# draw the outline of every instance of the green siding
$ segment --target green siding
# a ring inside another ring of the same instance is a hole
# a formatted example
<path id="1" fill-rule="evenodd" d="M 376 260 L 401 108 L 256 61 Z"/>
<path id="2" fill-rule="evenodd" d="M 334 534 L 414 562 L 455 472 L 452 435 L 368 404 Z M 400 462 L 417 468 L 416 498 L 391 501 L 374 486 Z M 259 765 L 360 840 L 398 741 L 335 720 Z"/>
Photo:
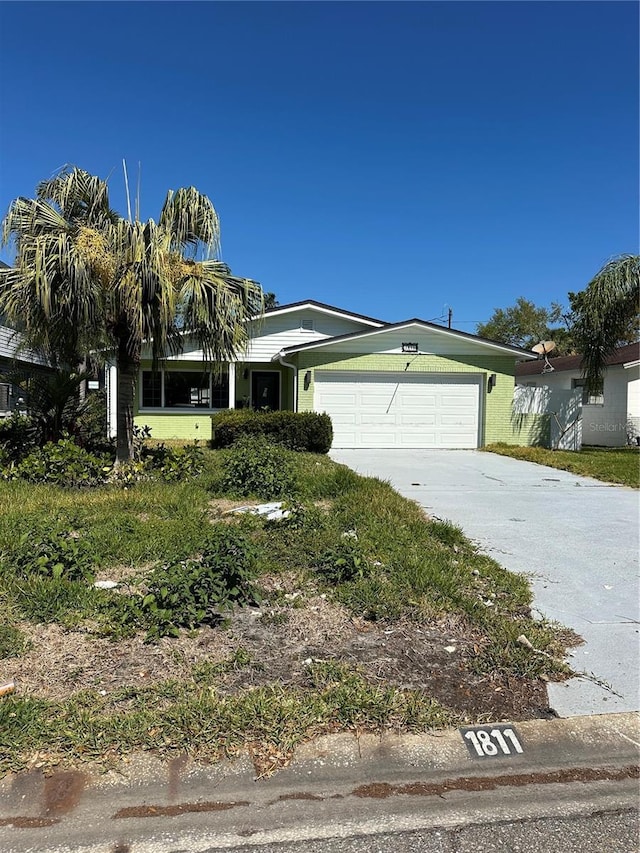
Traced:
<path id="1" fill-rule="evenodd" d="M 299 353 L 298 407 L 300 411 L 312 411 L 314 390 L 315 370 L 377 372 L 404 372 L 409 361 L 408 373 L 470 373 L 481 374 L 485 377 L 482 386 L 485 391 L 481 409 L 481 444 L 500 442 L 519 444 L 528 442 L 522 440 L 523 430 L 515 431 L 511 415 L 514 385 L 515 360 L 511 357 L 485 355 L 473 356 L 449 356 L 421 355 L 417 357 L 404 354 L 371 354 L 356 356 L 351 354 L 323 353 L 319 351 Z M 490 394 L 486 393 L 488 374 L 496 373 L 496 384 Z M 304 384 L 304 373 L 311 369 L 311 381 L 305 390 Z"/>
<path id="2" fill-rule="evenodd" d="M 203 411 L 197 414 L 172 412 L 158 414 L 142 412 L 135 415 L 134 422 L 136 426 L 148 425 L 151 429 L 151 438 L 160 440 L 175 439 L 210 441 L 212 432 L 211 419 L 211 414 Z"/>

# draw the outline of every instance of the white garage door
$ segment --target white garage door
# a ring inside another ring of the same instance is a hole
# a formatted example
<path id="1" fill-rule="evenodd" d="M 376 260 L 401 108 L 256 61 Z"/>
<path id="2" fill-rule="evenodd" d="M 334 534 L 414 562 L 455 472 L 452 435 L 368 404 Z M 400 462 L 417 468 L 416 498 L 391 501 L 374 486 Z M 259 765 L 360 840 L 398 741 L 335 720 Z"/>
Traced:
<path id="1" fill-rule="evenodd" d="M 315 371 L 314 411 L 328 413 L 332 419 L 334 434 L 333 448 L 477 448 L 479 441 L 480 380 L 478 376 L 418 374 L 373 374 L 321 371 Z"/>

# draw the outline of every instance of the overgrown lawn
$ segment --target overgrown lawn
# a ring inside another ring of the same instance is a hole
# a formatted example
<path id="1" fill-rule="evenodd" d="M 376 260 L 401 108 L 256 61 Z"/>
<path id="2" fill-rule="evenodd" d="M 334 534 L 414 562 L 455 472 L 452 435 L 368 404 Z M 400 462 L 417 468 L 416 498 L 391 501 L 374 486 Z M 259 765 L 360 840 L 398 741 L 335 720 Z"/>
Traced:
<path id="1" fill-rule="evenodd" d="M 0 482 L 0 601 L 5 621 L 0 637 L 0 682 L 9 662 L 34 653 L 29 626 L 58 624 L 84 638 L 112 639 L 114 661 L 120 658 L 132 636 L 145 636 L 150 644 L 171 633 L 198 641 L 200 623 L 223 632 L 248 602 L 264 626 L 287 626 L 287 613 L 311 600 L 331 602 L 337 614 L 343 608 L 365 634 L 365 625 L 380 625 L 392 634 L 398 624 L 438 629 L 445 638 L 454 625 L 467 650 L 455 673 L 508 685 L 568 674 L 561 660 L 565 639 L 555 627 L 529 617 L 531 594 L 526 578 L 512 574 L 474 548 L 455 525 L 426 518 L 418 505 L 399 496 L 386 482 L 359 476 L 324 456 L 277 450 L 286 462 L 288 518 L 278 521 L 227 512 L 228 507 L 272 498 L 251 474 L 256 495 L 246 494 L 231 473 L 246 470 L 231 450 L 206 452 L 203 474 L 183 482 L 141 481 L 125 488 L 112 484 L 82 491 L 16 481 Z M 28 767 L 36 755 L 43 764 L 114 757 L 135 749 L 186 750 L 211 757 L 249 747 L 263 770 L 285 760 L 295 745 L 319 732 L 387 727 L 416 730 L 474 720 L 473 713 L 444 705 L 424 690 L 365 674 L 356 663 L 335 659 L 298 662 L 306 675 L 294 684 L 263 672 L 259 686 L 238 689 L 230 695 L 219 692 L 226 673 L 249 665 L 250 657 L 241 649 L 227 662 L 201 657 L 196 667 L 185 665 L 175 680 L 140 684 L 137 677 L 113 690 L 70 690 L 64 699 L 19 691 L 0 700 L 0 769 Z M 118 579 L 116 590 L 94 588 L 94 577 Z M 277 488 L 277 465 L 266 488 Z M 518 641 L 523 633 L 538 652 Z M 464 698 L 464 684 L 451 684 Z M 65 676 L 51 671 L 51 680 Z"/>

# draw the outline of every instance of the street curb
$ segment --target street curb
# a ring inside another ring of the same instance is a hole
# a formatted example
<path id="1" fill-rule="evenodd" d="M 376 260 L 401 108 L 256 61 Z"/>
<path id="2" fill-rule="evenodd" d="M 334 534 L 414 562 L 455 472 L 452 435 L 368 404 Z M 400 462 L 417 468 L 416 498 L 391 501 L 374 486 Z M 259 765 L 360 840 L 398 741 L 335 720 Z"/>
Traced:
<path id="1" fill-rule="evenodd" d="M 343 793 L 355 784 L 370 781 L 391 783 L 421 779 L 438 780 L 527 774 L 586 768 L 613 768 L 637 766 L 640 760 L 640 713 L 633 712 L 563 719 L 522 721 L 512 725 L 523 746 L 523 753 L 497 757 L 474 758 L 458 729 L 413 734 L 393 733 L 345 733 L 322 736 L 299 747 L 287 766 L 268 776 L 259 777 L 248 754 L 214 764 L 197 763 L 184 755 L 164 760 L 149 754 L 136 754 L 123 760 L 117 769 L 102 774 L 91 770 L 54 772 L 46 781 L 64 776 L 68 786 L 74 773 L 82 777 L 82 799 L 108 793 L 110 804 L 138 802 L 163 804 L 198 800 L 204 790 L 214 791 L 218 801 L 249 797 L 252 801 L 295 792 L 324 797 Z M 14 793 L 24 791 L 24 779 L 30 779 L 33 787 L 45 787 L 45 776 L 38 771 L 10 775 L 0 782 L 0 818 L 10 818 L 19 804 Z"/>

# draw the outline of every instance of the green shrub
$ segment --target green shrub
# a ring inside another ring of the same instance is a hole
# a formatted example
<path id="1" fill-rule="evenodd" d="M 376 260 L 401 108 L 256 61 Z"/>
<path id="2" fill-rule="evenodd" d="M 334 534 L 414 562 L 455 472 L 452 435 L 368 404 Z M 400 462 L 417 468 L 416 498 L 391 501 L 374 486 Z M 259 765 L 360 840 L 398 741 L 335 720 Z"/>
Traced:
<path id="1" fill-rule="evenodd" d="M 111 468 L 111 460 L 105 456 L 97 456 L 82 448 L 69 438 L 63 438 L 56 442 L 49 442 L 42 447 L 34 449 L 19 462 L 3 468 L 1 474 L 4 479 L 12 480 L 21 479 L 34 483 L 47 483 L 68 487 L 91 486 L 104 482 Z"/>
<path id="2" fill-rule="evenodd" d="M 369 564 L 358 545 L 356 538 L 348 537 L 341 540 L 338 545 L 324 552 L 321 556 L 316 567 L 319 574 L 331 585 L 336 585 L 364 578 L 369 573 Z"/>
<path id="3" fill-rule="evenodd" d="M 145 448 L 143 456 L 145 467 L 154 472 L 163 480 L 167 482 L 176 482 L 189 479 L 200 474 L 204 467 L 204 458 L 202 449 L 195 443 L 186 447 L 180 448 L 170 448 L 162 444 L 153 447 Z"/>
<path id="4" fill-rule="evenodd" d="M 230 608 L 233 603 L 244 604 L 256 601 L 258 594 L 253 585 L 256 563 L 256 553 L 248 538 L 238 529 L 225 526 L 211 534 L 199 557 L 166 564 L 152 572 L 148 580 L 148 593 L 139 600 L 131 599 L 131 618 L 148 629 L 147 638 L 152 639 L 163 636 L 178 636 L 180 628 L 193 628 L 206 623 L 214 623 L 220 619 L 220 611 Z"/>
<path id="5" fill-rule="evenodd" d="M 253 496 L 266 500 L 293 495 L 296 491 L 296 484 L 293 467 L 287 455 L 288 451 L 269 442 L 264 436 L 242 436 L 231 449 L 225 464 L 222 488 L 226 491 L 239 496 Z"/>
<path id="6" fill-rule="evenodd" d="M 14 412 L 10 417 L 0 420 L 0 447 L 4 452 L 5 464 L 18 461 L 37 448 L 39 436 L 39 427 L 30 417 Z"/>
<path id="7" fill-rule="evenodd" d="M 75 531 L 54 526 L 48 531 L 32 531 L 21 536 L 15 549 L 9 554 L 3 555 L 3 565 L 15 576 L 25 578 L 36 576 L 58 579 L 63 577 L 69 580 L 93 580 L 93 560 L 91 550 L 87 542 Z"/>
<path id="8" fill-rule="evenodd" d="M 332 424 L 329 415 L 310 412 L 295 413 L 287 411 L 264 412 L 245 409 L 224 411 L 212 417 L 212 442 L 214 448 L 224 448 L 235 444 L 241 436 L 258 435 L 267 437 L 274 443 L 279 444 L 291 450 L 327 453 L 331 447 L 333 436 Z"/>

